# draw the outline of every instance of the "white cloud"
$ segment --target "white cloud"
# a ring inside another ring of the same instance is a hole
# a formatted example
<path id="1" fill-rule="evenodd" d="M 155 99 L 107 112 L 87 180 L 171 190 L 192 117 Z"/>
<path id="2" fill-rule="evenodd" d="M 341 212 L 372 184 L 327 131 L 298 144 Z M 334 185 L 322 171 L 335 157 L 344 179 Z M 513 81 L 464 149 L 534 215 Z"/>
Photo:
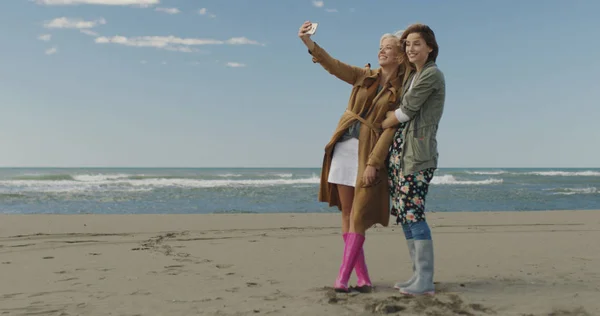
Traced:
<path id="1" fill-rule="evenodd" d="M 95 38 L 95 42 L 99 44 L 109 44 L 107 43 L 117 44 L 134 47 L 150 47 L 181 52 L 198 52 L 200 51 L 191 46 L 214 45 L 262 45 L 258 42 L 244 37 L 237 37 L 226 40 L 207 39 L 197 38 L 181 38 L 173 36 L 153 36 L 131 37 L 118 36 L 108 37 L 103 36 Z"/>
<path id="2" fill-rule="evenodd" d="M 73 19 L 65 17 L 61 17 L 45 23 L 43 27 L 51 29 L 54 28 L 77 29 L 88 29 L 96 27 L 96 26 L 106 24 L 106 20 L 102 18 L 98 20 L 92 21 L 87 21 L 80 19 Z"/>
<path id="3" fill-rule="evenodd" d="M 146 7 L 149 6 L 159 4 L 161 0 L 36 0 L 36 3 L 42 5 L 78 5 L 82 4 L 97 5 L 104 5 L 125 6 L 134 5 Z"/>
<path id="4" fill-rule="evenodd" d="M 198 10 L 198 13 L 201 15 L 206 15 L 210 17 L 211 18 L 216 18 L 216 15 L 208 12 L 209 11 L 205 8 L 202 8 Z"/>
<path id="5" fill-rule="evenodd" d="M 155 11 L 162 12 L 169 14 L 177 14 L 181 12 L 178 8 L 169 8 L 157 7 L 155 10 Z"/>
<path id="6" fill-rule="evenodd" d="M 43 34 L 38 37 L 39 40 L 48 42 L 49 41 L 51 40 L 52 36 L 51 34 Z"/>
<path id="7" fill-rule="evenodd" d="M 246 65 L 241 63 L 235 62 L 229 62 L 225 65 L 227 65 L 227 67 L 235 68 L 246 67 Z"/>
<path id="8" fill-rule="evenodd" d="M 46 50 L 45 53 L 47 55 L 52 55 L 57 53 L 58 51 L 59 50 L 55 47 L 53 47 L 51 48 Z"/>
<path id="9" fill-rule="evenodd" d="M 189 47 L 190 46 L 184 46 L 178 45 L 180 46 L 167 46 L 163 48 L 166 50 L 178 52 L 191 53 L 202 52 L 198 49 Z"/>
<path id="10" fill-rule="evenodd" d="M 88 29 L 81 29 L 80 32 L 87 35 L 95 37 L 97 37 L 100 35 L 96 32 Z"/>
<path id="11" fill-rule="evenodd" d="M 324 8 L 325 2 L 321 0 L 313 0 L 312 2 L 313 6 L 317 7 L 318 8 Z M 325 8 L 325 11 L 329 13 L 337 13 L 338 11 L 337 9 L 333 8 Z"/>
<path id="12" fill-rule="evenodd" d="M 244 37 L 234 37 L 236 38 L 231 38 L 225 42 L 226 44 L 235 45 L 262 45 L 258 42 Z"/>

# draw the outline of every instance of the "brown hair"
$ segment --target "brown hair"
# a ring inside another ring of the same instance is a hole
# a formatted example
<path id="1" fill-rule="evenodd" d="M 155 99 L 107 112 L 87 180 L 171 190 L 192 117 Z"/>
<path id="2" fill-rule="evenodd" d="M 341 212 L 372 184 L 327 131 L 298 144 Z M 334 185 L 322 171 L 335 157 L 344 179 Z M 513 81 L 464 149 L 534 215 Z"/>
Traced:
<path id="1" fill-rule="evenodd" d="M 429 54 L 427 61 L 431 61 L 435 62 L 437 58 L 439 50 L 439 47 L 436 40 L 435 35 L 432 29 L 428 26 L 420 23 L 416 23 L 409 26 L 403 33 L 401 37 L 401 41 L 404 51 L 406 47 L 406 39 L 409 34 L 415 33 L 419 33 L 426 43 L 432 50 Z"/>

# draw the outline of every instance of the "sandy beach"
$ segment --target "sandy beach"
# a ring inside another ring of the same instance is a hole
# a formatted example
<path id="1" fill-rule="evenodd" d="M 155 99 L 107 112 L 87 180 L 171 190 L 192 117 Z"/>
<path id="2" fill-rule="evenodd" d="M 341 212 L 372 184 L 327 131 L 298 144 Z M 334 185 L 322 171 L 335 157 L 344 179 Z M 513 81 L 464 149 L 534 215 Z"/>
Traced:
<path id="1" fill-rule="evenodd" d="M 432 297 L 405 298 L 392 288 L 394 282 L 408 278 L 411 272 L 410 261 L 402 233 L 398 226 L 378 227 L 369 230 L 365 246 L 366 258 L 376 290 L 370 294 L 334 294 L 331 289 L 340 265 L 343 248 L 339 227 L 339 214 L 245 214 L 221 215 L 0 215 L 0 315 L 347 315 L 600 315 L 600 211 L 549 211 L 545 212 L 455 213 L 427 213 L 435 243 L 435 277 L 437 294 Z"/>

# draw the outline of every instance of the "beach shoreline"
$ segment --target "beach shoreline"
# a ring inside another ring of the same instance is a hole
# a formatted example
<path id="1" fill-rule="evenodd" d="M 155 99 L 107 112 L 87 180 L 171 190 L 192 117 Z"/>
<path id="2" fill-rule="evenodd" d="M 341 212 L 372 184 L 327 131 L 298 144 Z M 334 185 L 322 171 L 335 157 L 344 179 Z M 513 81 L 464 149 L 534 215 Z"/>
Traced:
<path id="1" fill-rule="evenodd" d="M 600 267 L 597 263 L 600 258 L 600 211 L 427 212 L 435 244 L 435 265 L 436 297 L 405 298 L 392 288 L 393 282 L 410 277 L 410 261 L 401 228 L 395 225 L 371 228 L 367 233 L 365 253 L 375 292 L 370 294 L 335 294 L 331 290 L 341 259 L 343 247 L 338 213 L 213 214 L 132 214 L 116 215 L 0 214 L 0 271 L 3 282 L 0 288 L 0 314 L 5 315 L 24 315 L 28 314 L 59 315 L 170 315 L 370 315 L 377 314 L 420 315 L 548 315 L 562 311 L 562 315 L 600 315 Z"/>

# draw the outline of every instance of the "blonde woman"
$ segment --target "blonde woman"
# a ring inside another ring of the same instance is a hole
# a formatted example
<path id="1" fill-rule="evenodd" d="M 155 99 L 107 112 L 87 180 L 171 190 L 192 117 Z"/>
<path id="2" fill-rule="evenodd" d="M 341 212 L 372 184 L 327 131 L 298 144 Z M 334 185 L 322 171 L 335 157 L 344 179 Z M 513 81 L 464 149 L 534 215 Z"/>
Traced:
<path id="1" fill-rule="evenodd" d="M 389 197 L 386 160 L 389 148 L 396 128 L 382 129 L 381 124 L 387 112 L 395 109 L 400 97 L 405 69 L 404 62 L 405 58 L 398 35 L 386 34 L 380 38 L 377 56 L 380 68 L 358 67 L 346 64 L 332 57 L 320 46 L 315 43 L 308 32 L 313 24 L 307 20 L 300 28 L 298 35 L 309 50 L 314 63 L 319 63 L 327 72 L 352 86 L 348 103 L 329 142 L 325 147 L 319 194 L 319 201 L 326 202 L 342 211 L 342 229 L 345 245 L 342 263 L 334 287 L 337 292 L 349 292 L 348 281 L 354 267 L 357 275 L 357 290 L 368 293 L 372 288 L 364 255 L 363 246 L 367 229 L 376 224 L 387 226 L 389 222 Z"/>

